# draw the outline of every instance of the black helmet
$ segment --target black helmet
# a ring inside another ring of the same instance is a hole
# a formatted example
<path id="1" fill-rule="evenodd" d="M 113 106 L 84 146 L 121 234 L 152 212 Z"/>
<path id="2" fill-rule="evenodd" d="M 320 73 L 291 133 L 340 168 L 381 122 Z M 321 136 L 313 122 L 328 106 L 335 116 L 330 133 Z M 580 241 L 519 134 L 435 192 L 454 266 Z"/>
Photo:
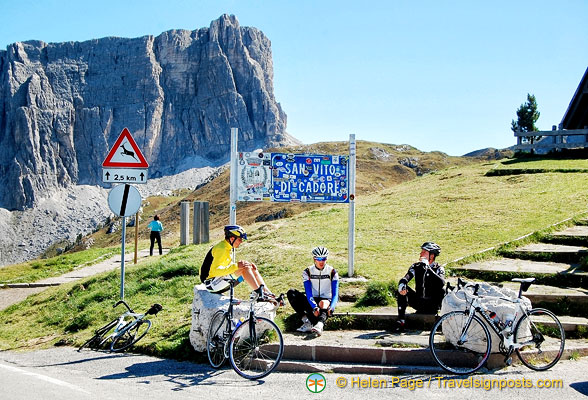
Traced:
<path id="1" fill-rule="evenodd" d="M 247 235 L 243 228 L 241 226 L 237 225 L 227 225 L 224 227 L 225 237 L 226 238 L 233 237 L 242 238 L 243 240 L 247 240 Z"/>
<path id="2" fill-rule="evenodd" d="M 425 242 L 421 247 L 421 249 L 425 250 L 434 255 L 437 256 L 439 255 L 441 250 L 440 246 L 433 242 Z"/>

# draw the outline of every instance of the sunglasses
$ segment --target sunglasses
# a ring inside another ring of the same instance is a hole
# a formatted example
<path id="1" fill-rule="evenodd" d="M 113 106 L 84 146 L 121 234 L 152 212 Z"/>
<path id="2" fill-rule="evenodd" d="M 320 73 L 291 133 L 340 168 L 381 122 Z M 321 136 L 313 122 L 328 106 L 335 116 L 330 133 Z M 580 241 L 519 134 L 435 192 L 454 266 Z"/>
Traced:
<path id="1" fill-rule="evenodd" d="M 317 261 L 326 261 L 327 259 L 327 257 L 315 257 L 314 259 Z"/>

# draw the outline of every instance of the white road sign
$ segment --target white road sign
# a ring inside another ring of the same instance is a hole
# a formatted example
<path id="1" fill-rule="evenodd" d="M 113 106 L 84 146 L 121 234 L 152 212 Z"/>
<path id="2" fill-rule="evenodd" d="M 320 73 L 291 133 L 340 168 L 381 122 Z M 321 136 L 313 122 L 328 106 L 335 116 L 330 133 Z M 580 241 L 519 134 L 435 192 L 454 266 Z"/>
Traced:
<path id="1" fill-rule="evenodd" d="M 103 168 L 103 183 L 122 183 L 145 184 L 147 181 L 147 169 L 125 168 Z"/>
<path id="2" fill-rule="evenodd" d="M 133 186 L 127 184 L 123 184 L 117 186 L 110 190 L 108 197 L 108 203 L 112 212 L 119 216 L 124 217 L 134 215 L 139 209 L 141 205 L 141 197 L 139 191 Z"/>

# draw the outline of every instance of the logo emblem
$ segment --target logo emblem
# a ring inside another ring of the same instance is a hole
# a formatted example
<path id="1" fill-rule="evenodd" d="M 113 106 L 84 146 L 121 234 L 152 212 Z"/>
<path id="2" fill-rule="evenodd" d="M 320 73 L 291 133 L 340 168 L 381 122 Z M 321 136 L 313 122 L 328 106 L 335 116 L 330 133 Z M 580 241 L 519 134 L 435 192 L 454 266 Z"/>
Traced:
<path id="1" fill-rule="evenodd" d="M 313 393 L 319 393 L 323 391 L 325 389 L 326 385 L 326 380 L 324 376 L 320 374 L 316 373 L 313 373 L 308 376 L 306 380 L 306 386 L 309 391 Z"/>

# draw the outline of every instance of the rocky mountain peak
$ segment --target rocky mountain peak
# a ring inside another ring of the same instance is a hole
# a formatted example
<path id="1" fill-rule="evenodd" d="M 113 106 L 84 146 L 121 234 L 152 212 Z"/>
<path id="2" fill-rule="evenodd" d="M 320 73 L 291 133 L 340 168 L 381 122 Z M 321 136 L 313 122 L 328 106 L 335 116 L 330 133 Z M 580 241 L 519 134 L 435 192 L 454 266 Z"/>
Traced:
<path id="1" fill-rule="evenodd" d="M 145 36 L 131 39 L 111 37 L 80 42 L 50 43 L 30 41 L 11 44 L 0 55 L 0 207 L 14 210 L 32 207 L 58 189 L 75 184 L 101 185 L 101 162 L 124 127 L 129 129 L 150 165 L 149 177 L 169 175 L 206 162 L 212 165 L 227 161 L 230 144 L 230 127 L 239 127 L 239 150 L 292 143 L 286 132 L 286 116 L 273 94 L 273 66 L 270 40 L 258 29 L 240 26 L 236 16 L 223 15 L 208 27 L 195 30 L 171 30 L 156 36 Z M 192 160 L 200 160 L 200 164 L 191 166 Z"/>

